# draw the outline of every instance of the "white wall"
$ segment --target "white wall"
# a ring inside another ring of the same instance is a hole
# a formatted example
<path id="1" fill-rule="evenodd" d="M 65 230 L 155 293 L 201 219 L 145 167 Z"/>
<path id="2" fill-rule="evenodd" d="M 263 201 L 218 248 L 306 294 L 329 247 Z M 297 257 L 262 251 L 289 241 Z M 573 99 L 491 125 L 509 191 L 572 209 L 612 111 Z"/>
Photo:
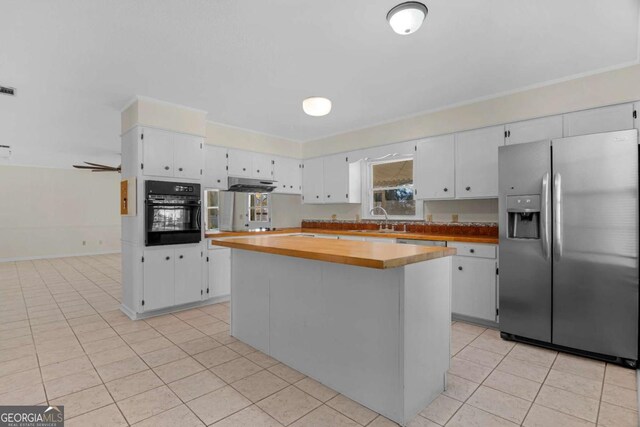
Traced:
<path id="1" fill-rule="evenodd" d="M 302 152 L 302 147 L 300 143 L 277 137 L 211 122 L 206 122 L 206 143 L 213 145 L 246 150 L 296 158 L 301 158 Z"/>
<path id="2" fill-rule="evenodd" d="M 120 251 L 120 242 L 119 189 L 120 175 L 116 173 L 96 173 L 64 169 L 17 166 L 0 166 L 0 198 L 2 205 L 0 212 L 0 260 Z"/>

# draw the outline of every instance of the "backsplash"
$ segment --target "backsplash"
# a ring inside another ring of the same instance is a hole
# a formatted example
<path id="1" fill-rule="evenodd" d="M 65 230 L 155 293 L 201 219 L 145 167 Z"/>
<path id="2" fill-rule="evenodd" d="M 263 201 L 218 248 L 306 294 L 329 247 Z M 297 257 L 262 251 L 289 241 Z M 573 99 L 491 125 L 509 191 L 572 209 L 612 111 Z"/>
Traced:
<path id="1" fill-rule="evenodd" d="M 498 223 L 477 222 L 458 223 L 432 222 L 422 221 L 388 221 L 396 231 L 404 231 L 406 225 L 406 231 L 416 233 L 442 234 L 445 235 L 464 235 L 485 236 L 498 237 Z M 313 229 L 340 230 L 378 230 L 385 221 L 373 220 L 352 221 L 344 220 L 314 220 L 308 219 L 302 221 L 302 228 Z"/>

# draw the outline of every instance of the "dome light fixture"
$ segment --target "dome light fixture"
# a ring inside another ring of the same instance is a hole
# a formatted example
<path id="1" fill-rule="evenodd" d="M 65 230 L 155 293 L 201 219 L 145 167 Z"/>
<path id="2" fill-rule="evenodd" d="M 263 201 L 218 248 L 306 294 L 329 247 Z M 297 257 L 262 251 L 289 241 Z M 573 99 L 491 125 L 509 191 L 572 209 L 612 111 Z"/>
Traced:
<path id="1" fill-rule="evenodd" d="M 314 96 L 304 99 L 302 104 L 304 112 L 308 115 L 316 117 L 324 116 L 330 113 L 332 107 L 332 103 L 328 98 Z"/>
<path id="2" fill-rule="evenodd" d="M 413 1 L 409 1 L 397 5 L 390 10 L 387 15 L 387 21 L 396 34 L 404 35 L 412 34 L 420 28 L 428 12 L 427 7 L 422 3 Z"/>

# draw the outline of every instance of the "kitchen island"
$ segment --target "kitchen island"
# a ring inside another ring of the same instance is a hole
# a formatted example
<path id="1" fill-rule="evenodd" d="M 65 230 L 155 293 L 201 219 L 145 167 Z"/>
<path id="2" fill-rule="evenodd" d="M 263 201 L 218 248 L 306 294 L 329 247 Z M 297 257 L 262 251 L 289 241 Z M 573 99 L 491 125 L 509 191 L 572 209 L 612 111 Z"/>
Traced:
<path id="1" fill-rule="evenodd" d="M 455 255 L 455 249 L 354 241 L 336 241 L 296 235 L 268 235 L 212 239 L 214 244 L 232 248 L 231 331 L 233 336 L 400 424 L 404 425 L 444 390 L 449 362 L 451 271 L 451 255 Z"/>

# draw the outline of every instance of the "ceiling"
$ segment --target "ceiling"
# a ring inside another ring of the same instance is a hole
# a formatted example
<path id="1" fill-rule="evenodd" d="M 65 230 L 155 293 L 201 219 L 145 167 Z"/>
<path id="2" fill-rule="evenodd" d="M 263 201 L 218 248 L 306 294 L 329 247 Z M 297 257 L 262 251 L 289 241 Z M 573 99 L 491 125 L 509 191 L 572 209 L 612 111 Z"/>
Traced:
<path id="1" fill-rule="evenodd" d="M 1 0 L 3 20 L 0 30 L 0 84 L 19 88 L 17 98 L 0 96 L 0 144 L 12 145 L 16 154 L 47 153 L 49 160 L 62 153 L 107 158 L 119 152 L 119 111 L 134 94 L 147 96 L 208 111 L 208 120 L 298 141 L 308 141 L 476 99 L 636 61 L 638 50 L 638 0 L 423 0 L 430 10 L 422 29 L 409 36 L 397 36 L 386 23 L 385 13 L 401 0 L 189 0 Z M 306 116 L 301 110 L 301 100 L 315 94 L 333 100 L 332 114 L 318 118 Z"/>

